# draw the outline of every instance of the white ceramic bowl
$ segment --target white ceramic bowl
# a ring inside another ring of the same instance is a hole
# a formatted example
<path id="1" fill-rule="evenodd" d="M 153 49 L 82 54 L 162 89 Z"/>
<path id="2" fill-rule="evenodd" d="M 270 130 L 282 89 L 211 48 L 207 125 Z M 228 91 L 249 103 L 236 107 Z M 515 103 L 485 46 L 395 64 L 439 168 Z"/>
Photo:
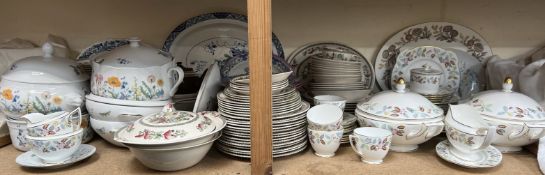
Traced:
<path id="1" fill-rule="evenodd" d="M 77 151 L 82 141 L 83 130 L 79 130 L 69 134 L 51 137 L 34 137 L 28 136 L 26 137 L 31 148 L 30 150 L 37 156 L 42 159 L 46 162 L 51 163 L 58 163 L 64 161 Z"/>
<path id="2" fill-rule="evenodd" d="M 330 104 L 321 104 L 310 108 L 307 112 L 308 128 L 314 130 L 331 131 L 335 130 L 339 130 L 342 126 L 342 122 L 343 112 L 338 106 Z"/>
<path id="3" fill-rule="evenodd" d="M 126 122 L 131 122 L 145 116 L 160 112 L 164 106 L 171 101 L 135 101 L 121 100 L 111 99 L 100 97 L 92 94 L 86 95 L 86 106 L 89 113 L 92 117 L 96 119 L 105 121 Z"/>
<path id="4" fill-rule="evenodd" d="M 71 133 L 81 129 L 82 117 L 80 108 L 78 108 L 71 112 L 66 112 L 64 111 L 52 113 L 53 114 L 44 115 L 40 113 L 33 113 L 22 116 L 22 118 L 28 121 L 27 126 L 28 135 L 34 137 L 47 137 L 63 135 Z"/>
<path id="5" fill-rule="evenodd" d="M 318 95 L 313 98 L 314 100 L 314 105 L 326 104 L 330 104 L 338 106 L 343 112 L 346 104 L 346 99 L 342 97 L 333 95 Z"/>
<path id="6" fill-rule="evenodd" d="M 27 151 L 30 149 L 30 145 L 28 143 L 26 136 L 28 131 L 27 130 L 27 126 L 25 121 L 13 120 L 9 120 L 8 118 L 7 123 L 8 127 L 12 144 L 15 148 L 21 151 Z"/>
<path id="7" fill-rule="evenodd" d="M 148 149 L 128 146 L 130 150 L 136 158 L 144 165 L 149 168 L 161 171 L 173 171 L 185 169 L 195 165 L 201 161 L 210 149 L 215 141 L 221 136 L 221 132 L 215 134 L 214 137 L 207 141 L 202 143 L 197 143 L 192 145 L 166 149 L 156 148 L 152 148 Z"/>
<path id="8" fill-rule="evenodd" d="M 93 130 L 105 140 L 114 145 L 122 147 L 126 147 L 124 145 L 118 142 L 113 139 L 115 134 L 118 130 L 132 123 L 133 122 L 123 122 L 105 121 L 96 119 L 92 117 L 91 118 L 90 120 Z"/>
<path id="9" fill-rule="evenodd" d="M 309 128 L 308 130 L 308 134 L 309 140 L 313 149 L 314 149 L 316 155 L 320 157 L 333 157 L 335 154 L 340 145 L 340 141 L 343 136 L 344 131 L 341 126 L 341 129 L 337 130 L 329 131 L 314 130 Z"/>

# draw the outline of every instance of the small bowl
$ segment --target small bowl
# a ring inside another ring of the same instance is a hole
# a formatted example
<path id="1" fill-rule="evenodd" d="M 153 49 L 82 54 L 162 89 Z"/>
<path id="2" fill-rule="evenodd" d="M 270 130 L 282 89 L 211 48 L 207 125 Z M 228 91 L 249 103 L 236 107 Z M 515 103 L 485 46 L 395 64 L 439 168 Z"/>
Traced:
<path id="1" fill-rule="evenodd" d="M 213 138 L 203 143 L 199 143 L 188 146 L 182 147 L 165 149 L 151 148 L 141 148 L 128 146 L 130 150 L 136 158 L 138 160 L 144 165 L 149 168 L 156 170 L 163 171 L 175 171 L 188 168 L 195 165 L 201 161 L 208 152 L 212 146 L 215 140 L 221 137 L 221 132 L 215 134 Z"/>
<path id="2" fill-rule="evenodd" d="M 322 105 L 317 105 L 309 109 L 307 112 L 308 128 L 314 130 L 329 131 L 338 130 L 342 128 L 342 120 L 343 112 L 338 106 L 330 104 L 320 104 Z"/>
<path id="3" fill-rule="evenodd" d="M 39 113 L 33 113 L 22 116 L 23 119 L 27 120 L 27 125 L 28 135 L 34 137 L 47 137 L 58 136 L 68 134 L 76 131 L 81 129 L 82 119 L 81 109 L 78 107 L 77 109 L 71 112 L 67 112 L 63 111 L 50 114 L 46 115 Z"/>
<path id="4" fill-rule="evenodd" d="M 314 100 L 314 105 L 326 104 L 330 104 L 338 106 L 343 112 L 346 104 L 346 99 L 342 97 L 333 95 L 318 95 L 313 98 Z"/>
<path id="5" fill-rule="evenodd" d="M 82 141 L 83 130 L 81 129 L 77 131 L 69 134 L 57 136 L 49 137 L 34 137 L 28 136 L 26 137 L 30 146 L 30 151 L 43 160 L 48 163 L 56 163 L 64 161 L 77 151 Z"/>
<path id="6" fill-rule="evenodd" d="M 26 136 L 28 132 L 27 129 L 27 125 L 25 121 L 16 120 L 12 120 L 8 119 L 6 122 L 8 126 L 9 131 L 12 144 L 17 150 L 24 151 L 28 151 L 30 148 L 30 146 L 25 136 Z"/>
<path id="7" fill-rule="evenodd" d="M 122 147 L 126 147 L 124 145 L 118 142 L 113 139 L 116 132 L 120 129 L 132 123 L 133 122 L 123 122 L 105 121 L 96 119 L 92 117 L 91 116 L 90 122 L 92 127 L 95 132 L 105 140 L 112 144 L 116 146 Z"/>

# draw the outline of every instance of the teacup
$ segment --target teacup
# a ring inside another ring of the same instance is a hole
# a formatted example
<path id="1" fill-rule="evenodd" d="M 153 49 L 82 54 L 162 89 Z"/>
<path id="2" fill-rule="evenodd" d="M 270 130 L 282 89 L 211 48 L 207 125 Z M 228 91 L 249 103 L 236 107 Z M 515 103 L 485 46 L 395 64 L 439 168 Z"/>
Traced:
<path id="1" fill-rule="evenodd" d="M 307 112 L 308 128 L 313 130 L 328 131 L 332 131 L 339 130 L 342 125 L 342 121 L 343 111 L 337 106 L 329 104 L 320 104 L 322 105 L 317 105 L 309 109 Z"/>
<path id="2" fill-rule="evenodd" d="M 30 146 L 30 151 L 47 163 L 56 163 L 64 161 L 77 151 L 82 141 L 83 129 L 78 130 L 78 131 L 63 135 L 48 137 L 36 137 L 28 136 L 26 137 Z"/>
<path id="3" fill-rule="evenodd" d="M 39 113 L 33 113 L 22 116 L 23 119 L 27 120 L 27 125 L 28 135 L 34 137 L 46 137 L 63 135 L 71 133 L 81 129 L 82 117 L 81 110 L 78 106 L 78 108 L 71 112 L 67 112 L 63 111 L 53 113 L 46 115 Z"/>
<path id="4" fill-rule="evenodd" d="M 15 120 L 8 119 L 7 122 L 8 127 L 12 144 L 15 148 L 21 151 L 28 151 L 30 148 L 27 140 L 25 136 L 27 135 L 27 125 L 25 121 Z"/>
<path id="5" fill-rule="evenodd" d="M 318 95 L 313 98 L 314 100 L 314 105 L 326 104 L 330 104 L 338 106 L 343 112 L 346 104 L 346 99 L 342 97 L 333 95 Z"/>
<path id="6" fill-rule="evenodd" d="M 491 143 L 495 134 L 496 130 L 495 126 L 489 126 L 480 115 L 476 109 L 466 104 L 462 104 L 460 105 L 450 105 L 445 121 L 445 128 L 448 140 L 454 148 L 450 150 L 454 155 L 464 160 L 473 161 L 480 158 L 478 152 L 487 148 Z"/>
<path id="7" fill-rule="evenodd" d="M 311 145 L 315 152 L 314 154 L 320 157 L 333 157 L 335 154 L 340 145 L 340 141 L 344 133 L 342 127 L 340 130 L 328 131 L 314 130 L 309 128 L 308 131 L 309 140 L 311 144 Z"/>
<path id="8" fill-rule="evenodd" d="M 370 164 L 381 164 L 384 158 L 387 154 L 389 150 L 392 139 L 392 132 L 384 129 L 371 127 L 361 127 L 354 130 L 354 134 L 349 135 L 349 141 L 353 149 L 361 158 L 362 162 Z"/>
<path id="9" fill-rule="evenodd" d="M 443 73 L 439 70 L 433 69 L 428 65 L 426 65 L 422 68 L 410 69 L 410 87 L 412 91 L 422 94 L 437 94 L 439 91 L 440 85 L 442 80 L 441 79 Z"/>

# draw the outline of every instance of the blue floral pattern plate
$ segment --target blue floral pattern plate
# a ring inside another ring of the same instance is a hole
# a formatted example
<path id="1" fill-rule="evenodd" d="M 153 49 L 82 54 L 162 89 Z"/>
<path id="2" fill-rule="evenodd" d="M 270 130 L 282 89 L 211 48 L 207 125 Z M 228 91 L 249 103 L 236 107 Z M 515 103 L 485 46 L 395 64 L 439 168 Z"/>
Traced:
<path id="1" fill-rule="evenodd" d="M 110 39 L 112 40 L 107 40 L 98 42 L 90 46 L 85 49 L 78 55 L 77 60 L 88 60 L 100 53 L 113 50 L 114 49 L 121 46 L 129 44 L 129 41 L 126 39 Z"/>
<path id="2" fill-rule="evenodd" d="M 166 39 L 162 48 L 163 51 L 170 52 L 175 58 L 178 63 L 187 68 L 191 68 L 193 75 L 201 76 L 207 68 L 208 68 L 216 61 L 224 60 L 228 58 L 235 57 L 237 53 L 233 53 L 234 50 L 247 53 L 248 48 L 247 44 L 247 17 L 239 14 L 222 12 L 210 13 L 201 15 L 188 19 L 174 29 Z M 278 56 L 284 58 L 284 54 L 282 45 L 274 33 L 272 35 L 273 54 Z"/>
<path id="3" fill-rule="evenodd" d="M 396 61 L 397 56 L 404 50 L 420 46 L 434 46 L 444 48 L 450 48 L 462 50 L 475 57 L 479 62 L 484 63 L 489 57 L 493 55 L 490 47 L 483 37 L 474 31 L 466 27 L 456 24 L 445 22 L 430 22 L 426 23 L 418 24 L 404 29 L 393 36 L 385 43 L 378 53 L 375 60 L 375 67 L 376 79 L 380 88 L 384 90 L 391 89 L 391 73 Z"/>

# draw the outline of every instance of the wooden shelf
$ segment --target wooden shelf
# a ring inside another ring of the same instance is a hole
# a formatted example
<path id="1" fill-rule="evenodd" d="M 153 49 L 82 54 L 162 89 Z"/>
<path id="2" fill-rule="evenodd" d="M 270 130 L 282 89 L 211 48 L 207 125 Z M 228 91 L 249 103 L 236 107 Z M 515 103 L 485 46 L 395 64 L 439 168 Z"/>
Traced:
<path id="1" fill-rule="evenodd" d="M 446 139 L 443 137 L 437 137 L 421 146 L 419 151 L 411 153 L 400 153 L 390 152 L 387 156 L 384 163 L 380 165 L 370 165 L 362 163 L 350 147 L 345 145 L 340 148 L 335 157 L 331 158 L 322 158 L 315 156 L 310 148 L 299 154 L 283 158 L 275 159 L 273 167 L 274 174 L 310 174 L 314 175 L 329 174 L 405 174 L 409 172 L 413 174 L 522 174 L 527 175 L 540 173 L 535 155 L 525 152 L 513 154 L 504 154 L 503 161 L 500 166 L 490 169 L 466 169 L 444 161 L 436 156 L 434 149 L 437 142 Z M 133 157 L 128 149 L 113 146 L 99 138 L 89 143 L 97 147 L 97 153 L 90 158 L 72 166 L 63 169 L 51 170 L 21 168 L 15 163 L 15 159 L 21 152 L 16 150 L 10 145 L 0 148 L 1 159 L 0 160 L 0 168 L 1 174 L 22 174 L 45 173 L 72 174 L 84 175 L 89 174 L 157 174 L 158 172 L 145 167 Z M 213 148 L 203 160 L 195 166 L 185 170 L 168 173 L 172 174 L 225 174 L 229 175 L 250 174 L 251 167 L 249 160 L 243 160 L 230 157 L 218 152 Z"/>

